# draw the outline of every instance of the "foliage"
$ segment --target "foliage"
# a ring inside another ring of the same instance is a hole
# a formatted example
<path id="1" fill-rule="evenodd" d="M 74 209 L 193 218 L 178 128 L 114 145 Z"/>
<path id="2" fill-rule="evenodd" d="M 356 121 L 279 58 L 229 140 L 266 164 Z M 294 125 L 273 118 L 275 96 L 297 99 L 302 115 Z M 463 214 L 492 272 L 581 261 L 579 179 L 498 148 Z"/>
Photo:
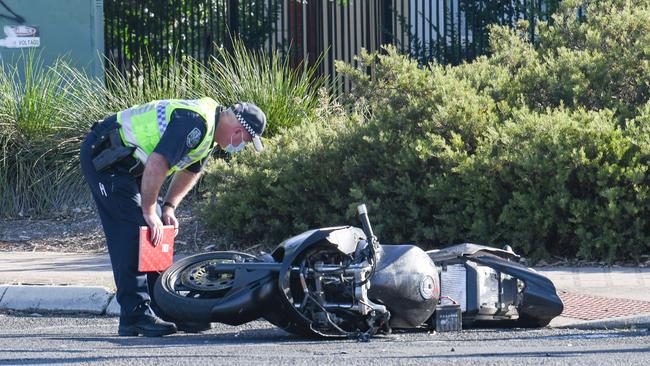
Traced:
<path id="1" fill-rule="evenodd" d="M 411 3 L 405 16 L 403 7 L 399 2 L 390 8 L 395 24 L 395 29 L 388 33 L 388 37 L 395 37 L 394 42 L 402 51 L 406 52 L 423 64 L 433 61 L 445 64 L 459 64 L 464 61 L 470 61 L 489 52 L 490 25 L 515 26 L 519 20 L 527 20 L 524 35 L 533 42 L 537 37 L 536 27 L 538 21 L 545 21 L 559 8 L 560 0 L 494 0 L 488 1 L 460 0 L 456 2 L 432 2 L 427 8 L 424 3 Z M 400 43 L 400 36 L 406 36 Z M 434 36 L 427 36 L 430 32 Z"/>
<path id="2" fill-rule="evenodd" d="M 650 212 L 648 201 L 650 177 L 648 169 L 650 153 L 642 148 L 643 142 L 649 135 L 636 129 L 623 130 L 618 127 L 610 111 L 590 112 L 579 110 L 572 112 L 562 109 L 541 114 L 523 109 L 515 112 L 512 119 L 499 126 L 475 154 L 459 161 L 452 174 L 438 180 L 430 194 L 442 203 L 437 215 L 443 223 L 442 236 L 500 243 L 511 243 L 516 248 L 537 258 L 551 255 L 595 259 L 635 259 L 648 249 L 650 227 L 645 219 Z"/>
<path id="3" fill-rule="evenodd" d="M 109 63 L 106 84 L 106 92 L 102 94 L 90 95 L 82 103 L 94 104 L 103 104 L 97 97 L 107 101 L 109 110 L 119 110 L 155 99 L 176 98 L 196 98 L 209 95 L 223 105 L 229 106 L 239 101 L 256 103 L 267 115 L 268 124 L 265 136 L 271 136 L 286 128 L 300 124 L 304 120 L 313 117 L 314 111 L 319 107 L 318 90 L 325 86 L 325 78 L 316 74 L 321 58 L 313 65 L 304 64 L 294 69 L 290 66 L 289 57 L 282 58 L 279 51 L 270 53 L 249 49 L 241 39 L 235 39 L 231 41 L 233 48 L 230 52 L 222 47 L 206 64 L 190 57 L 185 57 L 180 60 L 172 58 L 166 63 L 155 62 L 150 59 L 147 78 L 133 79 L 120 73 L 117 66 Z M 142 70 L 136 70 L 136 74 L 140 74 Z M 93 88 L 102 87 L 93 84 Z"/>
<path id="4" fill-rule="evenodd" d="M 358 66 L 338 64 L 339 71 L 355 85 L 345 113 L 318 115 L 314 123 L 304 124 L 269 142 L 269 150 L 257 155 L 247 152 L 226 163 L 215 164 L 207 179 L 212 191 L 204 211 L 212 227 L 249 244 L 275 244 L 308 228 L 355 223 L 354 206 L 367 203 L 375 229 L 382 242 L 414 242 L 426 248 L 464 241 L 510 246 L 536 259 L 556 256 L 606 260 L 635 260 L 650 249 L 649 199 L 650 175 L 650 106 L 647 93 L 648 40 L 644 22 L 650 2 L 634 5 L 618 0 L 606 4 L 586 3 L 584 19 L 577 16 L 577 4 L 566 2 L 555 16 L 554 25 L 540 24 L 538 45 L 528 42 L 526 23 L 516 30 L 492 27 L 492 55 L 458 66 L 422 65 L 388 46 L 382 54 L 361 54 Z"/>
<path id="5" fill-rule="evenodd" d="M 60 208 L 80 202 L 78 193 L 81 186 L 76 160 L 76 153 L 79 142 L 79 129 L 84 128 L 82 121 L 71 118 L 75 107 L 73 101 L 67 97 L 77 85 L 67 82 L 60 72 L 67 66 L 60 62 L 49 68 L 44 68 L 39 58 L 33 54 L 28 54 L 15 66 L 5 66 L 0 74 L 0 188 L 0 206 L 2 210 L 0 216 L 29 214 L 49 208 Z"/>
<path id="6" fill-rule="evenodd" d="M 346 144 L 348 134 L 353 133 L 356 122 L 348 120 L 343 112 L 326 104 L 317 118 L 296 128 L 287 130 L 284 134 L 265 140 L 265 151 L 256 154 L 249 149 L 234 156 L 230 162 L 219 160 L 210 165 L 203 182 L 209 188 L 202 216 L 213 227 L 233 241 L 223 249 L 229 249 L 234 245 L 249 247 L 253 244 L 273 242 L 285 237 L 289 233 L 297 233 L 312 227 L 346 222 L 343 216 L 349 203 L 346 198 L 349 179 L 338 175 L 339 168 L 333 166 L 335 161 L 340 158 L 341 147 L 352 146 Z M 343 149 L 352 155 L 354 151 Z"/>
<path id="7" fill-rule="evenodd" d="M 230 52 L 221 48 L 209 64 L 206 71 L 205 88 L 207 94 L 212 95 L 225 105 L 231 105 L 239 101 L 247 101 L 255 103 L 266 113 L 269 124 L 266 134 L 271 135 L 278 133 L 282 129 L 298 125 L 303 121 L 313 118 L 315 110 L 319 107 L 318 90 L 325 86 L 325 77 L 316 75 L 321 59 L 320 57 L 314 65 L 302 64 L 292 68 L 289 55 L 282 59 L 278 51 L 270 54 L 262 50 L 258 51 L 248 49 L 242 41 L 235 39 L 233 43 L 233 48 Z"/>
<path id="8" fill-rule="evenodd" d="M 561 106 L 569 108 L 583 108 L 589 110 L 612 109 L 620 123 L 637 115 L 637 108 L 650 98 L 650 24 L 644 20 L 650 17 L 650 3 L 646 0 L 633 5 L 625 0 L 588 3 L 585 7 L 586 19 L 581 21 L 575 2 L 564 2 L 553 18 L 553 24 L 541 23 L 539 27 L 539 45 L 535 47 L 527 41 L 525 24 L 514 30 L 504 27 L 491 27 L 491 57 L 481 57 L 476 63 L 459 67 L 455 71 L 464 77 L 472 80 L 477 88 L 492 96 L 498 102 L 504 101 L 508 106 L 527 107 L 540 112 Z"/>
<path id="9" fill-rule="evenodd" d="M 241 100 L 255 102 L 266 112 L 268 121 L 266 136 L 271 136 L 285 128 L 297 125 L 314 115 L 319 107 L 318 92 L 324 80 L 314 76 L 315 66 L 305 66 L 299 71 L 293 71 L 274 53 L 269 55 L 246 50 L 242 44 L 235 40 L 236 53 L 232 56 L 223 53 L 221 59 L 214 59 L 207 65 L 187 56 L 181 61 L 171 60 L 168 64 L 153 63 L 149 71 L 151 77 L 132 79 L 117 72 L 117 66 L 109 63 L 106 82 L 87 77 L 83 72 L 61 61 L 50 67 L 44 66 L 38 55 L 29 54 L 22 63 L 14 66 L 5 65 L 0 72 L 0 198 L 1 216 L 27 215 L 31 216 L 52 214 L 88 204 L 88 195 L 78 192 L 86 192 L 78 165 L 79 146 L 92 123 L 120 110 L 156 99 L 212 97 L 225 104 Z"/>
<path id="10" fill-rule="evenodd" d="M 354 207 L 362 201 L 370 205 L 377 230 L 385 240 L 400 241 L 419 239 L 432 235 L 431 206 L 420 207 L 420 187 L 426 187 L 433 178 L 448 168 L 441 157 L 454 151 L 475 150 L 488 125 L 492 125 L 495 115 L 489 98 L 480 96 L 466 83 L 450 78 L 440 66 L 430 71 L 418 68 L 417 62 L 397 54 L 395 48 L 389 48 L 386 55 L 378 56 L 380 60 L 375 70 L 377 81 L 371 81 L 363 71 L 366 64 L 372 61 L 374 55 L 365 55 L 358 72 L 351 72 L 349 76 L 367 86 L 357 90 L 359 99 L 367 99 L 376 117 L 365 122 L 361 114 L 331 116 L 289 131 L 280 138 L 272 141 L 267 151 L 254 157 L 244 155 L 233 161 L 231 166 L 215 165 L 207 183 L 216 191 L 207 209 L 210 223 L 217 229 L 248 240 L 277 242 L 287 236 L 310 227 L 354 223 Z M 405 223 L 413 224 L 406 231 Z"/>

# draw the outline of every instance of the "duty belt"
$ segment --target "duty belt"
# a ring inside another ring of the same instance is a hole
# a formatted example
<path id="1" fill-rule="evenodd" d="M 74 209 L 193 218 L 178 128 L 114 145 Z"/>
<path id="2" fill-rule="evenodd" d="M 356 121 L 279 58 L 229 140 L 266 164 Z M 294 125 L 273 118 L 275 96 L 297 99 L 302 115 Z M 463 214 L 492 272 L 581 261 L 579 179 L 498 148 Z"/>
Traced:
<path id="1" fill-rule="evenodd" d="M 142 175 L 145 166 L 137 159 L 132 156 L 133 152 L 135 148 L 125 146 L 122 142 L 119 131 L 119 126 L 117 125 L 111 128 L 104 128 L 103 122 L 96 122 L 93 126 L 91 130 L 97 137 L 96 142 L 91 146 L 92 162 L 97 172 L 101 172 L 111 168 L 123 168 L 136 177 Z"/>

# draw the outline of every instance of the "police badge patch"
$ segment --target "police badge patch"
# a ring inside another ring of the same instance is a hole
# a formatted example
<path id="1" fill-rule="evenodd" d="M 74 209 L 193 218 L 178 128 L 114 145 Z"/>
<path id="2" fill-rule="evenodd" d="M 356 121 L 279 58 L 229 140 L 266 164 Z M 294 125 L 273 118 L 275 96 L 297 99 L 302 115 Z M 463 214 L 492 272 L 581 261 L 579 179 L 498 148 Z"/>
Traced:
<path id="1" fill-rule="evenodd" d="M 199 143 L 201 140 L 202 135 L 200 130 L 198 128 L 194 128 L 187 136 L 186 140 L 186 144 L 188 148 L 192 149 L 196 147 Z"/>

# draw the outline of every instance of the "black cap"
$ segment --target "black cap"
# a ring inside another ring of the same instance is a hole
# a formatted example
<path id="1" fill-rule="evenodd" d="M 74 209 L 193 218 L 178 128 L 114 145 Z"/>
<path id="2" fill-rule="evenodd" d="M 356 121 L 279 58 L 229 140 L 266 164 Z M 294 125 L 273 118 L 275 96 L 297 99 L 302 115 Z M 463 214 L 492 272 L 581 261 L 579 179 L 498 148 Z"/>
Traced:
<path id="1" fill-rule="evenodd" d="M 265 130 L 266 122 L 266 117 L 263 111 L 259 107 L 251 103 L 241 102 L 234 105 L 231 109 L 241 124 L 253 138 L 254 147 L 258 152 L 263 150 L 263 146 L 261 140 L 261 136 Z"/>

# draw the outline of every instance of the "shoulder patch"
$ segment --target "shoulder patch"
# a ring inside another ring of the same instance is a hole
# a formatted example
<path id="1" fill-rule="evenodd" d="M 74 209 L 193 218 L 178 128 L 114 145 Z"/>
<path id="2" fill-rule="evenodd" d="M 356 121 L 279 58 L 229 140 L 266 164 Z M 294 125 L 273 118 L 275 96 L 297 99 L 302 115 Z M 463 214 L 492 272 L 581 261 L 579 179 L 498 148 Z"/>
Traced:
<path id="1" fill-rule="evenodd" d="M 201 131 L 197 128 L 195 128 L 187 135 L 186 142 L 186 146 L 191 149 L 195 148 L 199 143 L 201 141 L 202 135 Z"/>

